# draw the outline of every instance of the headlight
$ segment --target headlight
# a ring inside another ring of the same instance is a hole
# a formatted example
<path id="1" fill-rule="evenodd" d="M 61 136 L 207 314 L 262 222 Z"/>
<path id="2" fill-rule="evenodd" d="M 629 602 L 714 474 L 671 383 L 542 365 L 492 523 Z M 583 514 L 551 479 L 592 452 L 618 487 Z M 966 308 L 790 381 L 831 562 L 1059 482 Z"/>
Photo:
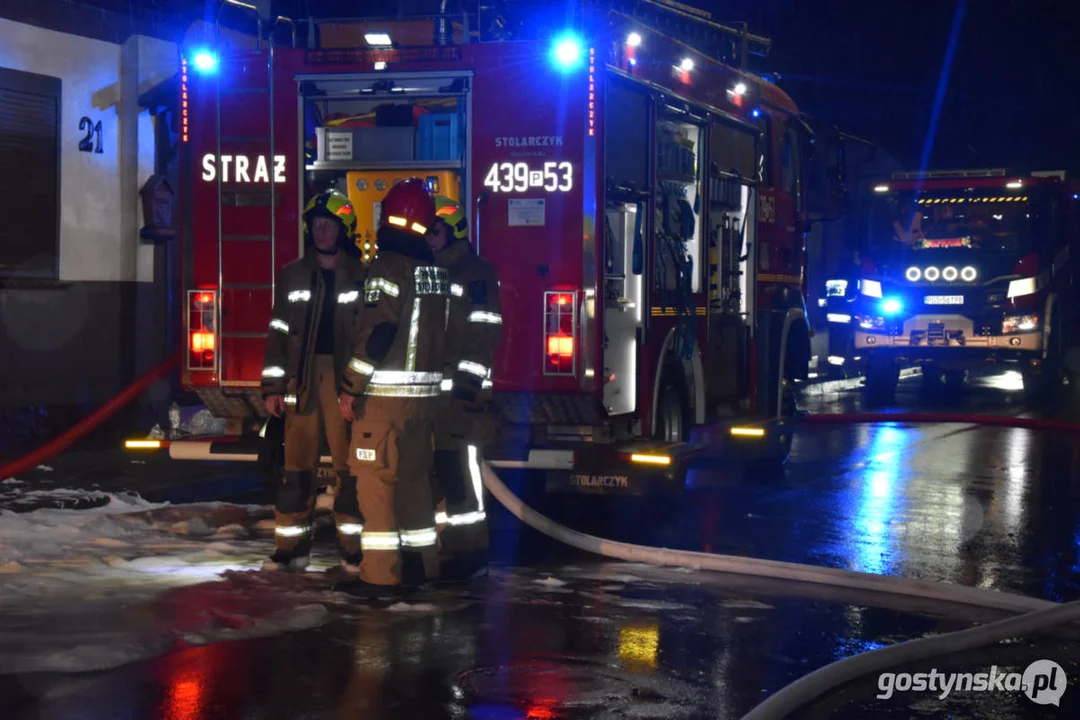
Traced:
<path id="1" fill-rule="evenodd" d="M 855 319 L 861 329 L 866 330 L 884 330 L 885 326 L 885 321 L 883 317 L 877 316 L 856 315 Z"/>
<path id="2" fill-rule="evenodd" d="M 882 298 L 881 282 L 874 280 L 869 280 L 865 279 L 860 281 L 860 290 L 863 295 L 870 297 Z"/>
<path id="3" fill-rule="evenodd" d="M 938 280 L 940 276 L 940 272 L 938 268 L 932 266 L 925 269 L 924 273 L 924 277 L 929 281 L 933 282 Z"/>
<path id="4" fill-rule="evenodd" d="M 906 279 L 911 282 L 916 282 L 920 280 L 922 276 L 922 272 L 920 268 L 915 266 L 907 268 L 905 275 Z"/>
<path id="5" fill-rule="evenodd" d="M 844 279 L 826 280 L 826 297 L 832 297 L 837 296 L 844 297 L 847 291 L 848 281 Z"/>
<path id="6" fill-rule="evenodd" d="M 960 274 L 961 279 L 967 282 L 971 282 L 975 280 L 977 276 L 977 270 L 973 267 L 969 266 L 963 268 Z"/>
<path id="7" fill-rule="evenodd" d="M 1002 330 L 1002 334 L 1008 334 L 1022 332 L 1030 332 L 1038 329 L 1039 325 L 1039 318 L 1035 313 L 1030 315 L 1018 315 L 1005 317 L 1003 321 Z"/>
<path id="8" fill-rule="evenodd" d="M 1029 277 L 1010 281 L 1007 292 L 1007 298 L 1026 296 L 1037 292 L 1039 288 L 1037 278 Z"/>
<path id="9" fill-rule="evenodd" d="M 955 267 L 949 266 L 944 269 L 942 273 L 942 278 L 946 281 L 951 282 L 956 280 L 959 275 L 958 271 Z"/>

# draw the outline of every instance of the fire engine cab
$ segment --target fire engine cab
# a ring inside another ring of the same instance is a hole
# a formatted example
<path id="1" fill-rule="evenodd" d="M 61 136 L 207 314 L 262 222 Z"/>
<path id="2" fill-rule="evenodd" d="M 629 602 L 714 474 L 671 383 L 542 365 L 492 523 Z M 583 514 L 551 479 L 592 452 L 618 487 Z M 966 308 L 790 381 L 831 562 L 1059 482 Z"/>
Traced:
<path id="1" fill-rule="evenodd" d="M 484 3 L 476 12 L 396 21 L 314 21 L 303 44 L 280 18 L 268 31 L 260 21 L 261 48 L 218 56 L 213 47 L 189 49 L 183 64 L 182 182 L 186 352 L 182 380 L 216 416 L 241 420 L 242 438 L 176 438 L 169 445 L 173 458 L 255 459 L 244 438 L 266 418 L 259 387 L 276 273 L 302 252 L 301 214 L 307 196 L 331 186 L 348 193 L 358 212 L 360 249 L 371 258 L 381 199 L 394 183 L 415 175 L 468 209 L 473 246 L 498 268 L 505 337 L 490 375 L 502 436 L 485 454 L 493 466 L 546 470 L 550 491 L 635 491 L 656 481 L 682 487 L 681 464 L 701 449 L 782 465 L 788 456 L 795 413 L 794 383 L 806 378 L 810 349 L 805 307 L 804 189 L 812 138 L 792 100 L 772 82 L 744 69 L 748 53 L 765 54 L 771 41 L 668 4 L 640 2 L 650 12 L 649 24 L 631 8 L 582 5 L 570 23 L 528 3 Z"/>
<path id="2" fill-rule="evenodd" d="M 1078 312 L 1070 246 L 1080 240 L 1080 186 L 1063 172 L 1016 173 L 1001 169 L 894 173 L 890 179 L 873 183 L 874 202 L 866 219 L 866 251 L 861 268 L 852 271 L 855 277 L 837 282 L 829 312 L 839 311 L 852 329 L 850 351 L 863 359 L 866 369 L 866 393 L 873 402 L 889 402 L 901 367 L 919 365 L 926 385 L 960 386 L 966 372 L 991 367 L 1013 368 L 1022 375 L 1024 389 L 1035 399 L 1049 399 L 1061 389 Z"/>

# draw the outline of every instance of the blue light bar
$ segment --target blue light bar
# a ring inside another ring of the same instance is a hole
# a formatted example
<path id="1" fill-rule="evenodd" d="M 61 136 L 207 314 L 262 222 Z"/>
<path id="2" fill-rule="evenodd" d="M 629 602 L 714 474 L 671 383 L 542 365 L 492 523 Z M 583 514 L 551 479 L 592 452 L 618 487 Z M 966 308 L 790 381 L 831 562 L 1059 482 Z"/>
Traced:
<path id="1" fill-rule="evenodd" d="M 894 316 L 900 313 L 903 309 L 903 303 L 899 298 L 893 297 L 889 297 L 882 301 L 881 307 L 883 314 L 887 316 Z"/>
<path id="2" fill-rule="evenodd" d="M 214 53 L 206 49 L 199 49 L 193 53 L 192 63 L 196 70 L 202 73 L 211 73 L 216 71 L 218 64 L 218 58 Z"/>
<path id="3" fill-rule="evenodd" d="M 572 33 L 563 33 L 555 39 L 552 51 L 552 60 L 558 69 L 565 71 L 573 70 L 582 64 L 584 53 L 580 39 Z"/>

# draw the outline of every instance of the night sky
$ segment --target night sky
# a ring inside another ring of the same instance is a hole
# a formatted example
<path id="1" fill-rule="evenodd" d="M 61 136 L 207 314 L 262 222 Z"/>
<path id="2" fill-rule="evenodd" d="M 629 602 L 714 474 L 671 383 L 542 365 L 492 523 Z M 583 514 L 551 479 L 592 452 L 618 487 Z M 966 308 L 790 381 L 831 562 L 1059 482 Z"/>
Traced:
<path id="1" fill-rule="evenodd" d="M 679 0 L 711 12 L 717 21 L 748 21 L 752 31 L 774 38 L 772 55 L 760 63 L 760 70 L 781 73 L 780 84 L 805 112 L 879 144 L 907 166 L 918 168 L 932 125 L 932 110 L 958 5 L 966 7 L 928 163 L 931 168 L 1009 167 L 1021 170 L 1080 169 L 1080 0 Z M 340 16 L 368 5 L 391 15 L 398 4 L 392 0 L 272 0 L 275 12 L 292 16 Z M 207 7 L 217 6 L 216 0 L 82 0 L 119 10 L 153 8 L 199 15 Z M 403 0 L 405 5 L 422 10 L 438 5 L 437 0 Z M 556 13 L 564 4 L 558 0 L 535 0 L 549 4 Z"/>
<path id="2" fill-rule="evenodd" d="M 726 0 L 719 2 L 700 1 L 689 3 L 710 11 L 717 20 L 745 20 L 756 30 L 773 38 L 773 51 L 762 68 L 781 73 L 780 84 L 804 111 L 828 119 L 845 130 L 878 143 L 908 167 L 918 168 L 931 126 L 932 110 L 959 0 Z M 1013 167 L 1024 170 L 1080 169 L 1080 3 L 1075 0 L 967 0 L 928 167 L 938 169 L 964 167 Z"/>

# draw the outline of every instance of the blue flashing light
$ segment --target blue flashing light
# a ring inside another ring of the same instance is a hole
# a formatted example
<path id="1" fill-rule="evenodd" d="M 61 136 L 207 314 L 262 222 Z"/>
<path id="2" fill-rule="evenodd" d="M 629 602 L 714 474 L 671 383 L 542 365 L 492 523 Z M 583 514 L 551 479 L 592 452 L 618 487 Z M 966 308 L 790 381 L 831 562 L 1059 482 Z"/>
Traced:
<path id="1" fill-rule="evenodd" d="M 761 113 L 760 109 L 756 108 L 754 108 L 751 112 L 751 116 L 756 119 L 760 117 Z"/>
<path id="2" fill-rule="evenodd" d="M 205 49 L 200 49 L 193 54 L 192 62 L 196 70 L 202 73 L 211 73 L 216 71 L 218 64 L 218 57 L 212 52 Z"/>
<path id="3" fill-rule="evenodd" d="M 554 63 L 561 71 L 569 71 L 578 67 L 583 61 L 583 51 L 582 44 L 578 37 L 571 33 L 564 33 L 556 38 L 553 46 L 552 57 Z"/>
<path id="4" fill-rule="evenodd" d="M 903 308 L 903 304 L 900 299 L 893 297 L 889 297 L 882 302 L 881 307 L 883 314 L 887 316 L 894 316 L 900 313 Z"/>

